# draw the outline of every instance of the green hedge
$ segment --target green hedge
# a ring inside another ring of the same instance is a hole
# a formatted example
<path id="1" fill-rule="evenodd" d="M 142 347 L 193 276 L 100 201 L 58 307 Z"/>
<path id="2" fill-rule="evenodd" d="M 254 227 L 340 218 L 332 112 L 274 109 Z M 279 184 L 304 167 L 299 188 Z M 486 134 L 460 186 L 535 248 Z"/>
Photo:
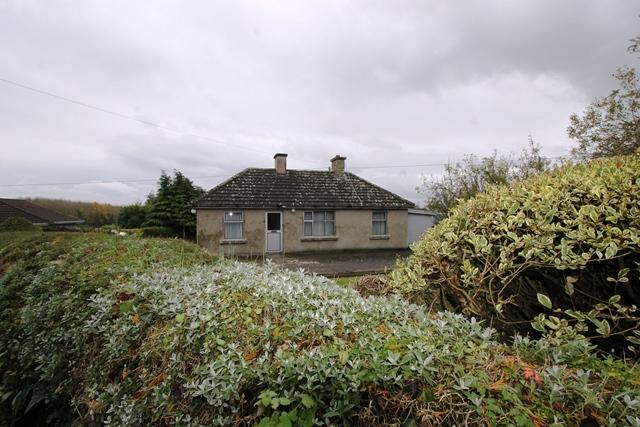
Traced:
<path id="1" fill-rule="evenodd" d="M 618 361 L 597 359 L 584 339 L 550 343 L 518 338 L 510 346 L 497 342 L 494 331 L 479 323 L 451 313 L 431 313 L 394 297 L 363 297 L 324 278 L 280 269 L 269 264 L 262 266 L 225 260 L 214 262 L 208 254 L 185 242 L 160 239 L 124 239 L 102 235 L 67 235 L 36 237 L 0 251 L 0 263 L 4 271 L 0 279 L 0 424 L 41 424 L 48 418 L 56 423 L 127 425 L 309 425 L 313 424 L 396 425 L 566 425 L 604 420 L 617 425 L 632 424 L 640 415 L 639 371 Z"/>
<path id="2" fill-rule="evenodd" d="M 42 229 L 24 218 L 20 217 L 13 217 L 9 218 L 2 222 L 0 222 L 0 232 L 17 231 L 37 231 Z"/>
<path id="3" fill-rule="evenodd" d="M 542 311 L 554 317 L 548 326 L 559 327 L 563 316 L 573 322 L 580 320 L 581 333 L 609 338 L 602 345 L 620 351 L 625 345 L 624 341 L 617 340 L 616 333 L 630 336 L 639 317 L 633 306 L 640 306 L 639 274 L 640 250 L 640 155 L 592 161 L 588 164 L 566 165 L 514 185 L 493 188 L 454 208 L 449 215 L 412 247 L 414 254 L 407 260 L 399 264 L 391 276 L 392 287 L 410 300 L 490 320 L 492 324 L 510 333 L 514 330 L 530 331 L 531 320 Z M 562 309 L 564 314 L 551 311 L 544 305 Z"/>
<path id="4" fill-rule="evenodd" d="M 168 227 L 156 226 L 149 227 L 143 227 L 141 230 L 141 237 L 176 237 L 178 236 L 177 232 L 173 229 Z"/>

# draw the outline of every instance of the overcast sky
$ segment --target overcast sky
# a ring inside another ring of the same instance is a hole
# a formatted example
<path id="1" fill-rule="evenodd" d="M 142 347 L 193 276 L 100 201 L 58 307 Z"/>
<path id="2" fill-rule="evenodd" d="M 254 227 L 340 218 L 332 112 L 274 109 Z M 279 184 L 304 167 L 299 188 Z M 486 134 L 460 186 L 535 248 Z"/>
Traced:
<path id="1" fill-rule="evenodd" d="M 464 153 L 521 152 L 530 133 L 548 156 L 566 155 L 572 144 L 565 133 L 570 113 L 579 112 L 596 96 L 606 95 L 616 85 L 611 75 L 619 65 L 637 65 L 638 59 L 626 52 L 629 40 L 640 33 L 640 4 L 636 1 L 398 1 L 134 1 L 60 1 L 0 0 L 0 78 L 159 126 L 155 127 L 102 111 L 95 110 L 0 81 L 0 197 L 51 197 L 125 204 L 144 200 L 162 170 L 178 169 L 207 190 L 245 167 L 273 167 L 273 153 L 287 152 L 289 168 L 324 168 L 335 154 L 345 155 L 347 169 L 416 202 L 422 199 L 415 191 L 422 174 L 438 174 L 442 166 L 361 169 L 356 167 L 444 163 L 461 158 Z M 36 186 L 7 185 L 143 180 L 152 181 Z"/>

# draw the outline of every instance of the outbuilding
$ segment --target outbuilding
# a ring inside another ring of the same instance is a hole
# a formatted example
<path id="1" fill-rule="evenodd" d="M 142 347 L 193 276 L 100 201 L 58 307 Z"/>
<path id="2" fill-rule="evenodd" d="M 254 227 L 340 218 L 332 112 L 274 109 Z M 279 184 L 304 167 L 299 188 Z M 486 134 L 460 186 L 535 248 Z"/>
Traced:
<path id="1" fill-rule="evenodd" d="M 35 204 L 26 200 L 16 199 L 0 198 L 0 223 L 10 218 L 23 218 L 38 226 L 74 226 L 85 222 L 83 220 L 69 216 Z"/>

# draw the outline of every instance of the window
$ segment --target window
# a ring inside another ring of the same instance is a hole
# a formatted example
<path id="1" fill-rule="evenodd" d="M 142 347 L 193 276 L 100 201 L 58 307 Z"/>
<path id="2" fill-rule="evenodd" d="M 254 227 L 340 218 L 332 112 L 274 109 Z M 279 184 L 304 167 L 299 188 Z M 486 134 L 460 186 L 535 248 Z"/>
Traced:
<path id="1" fill-rule="evenodd" d="M 304 236 L 335 236 L 335 213 L 332 211 L 309 211 L 304 213 Z"/>
<path id="2" fill-rule="evenodd" d="M 224 239 L 229 240 L 238 240 L 243 238 L 243 212 L 239 211 L 226 211 L 224 214 Z"/>
<path id="3" fill-rule="evenodd" d="M 372 212 L 372 235 L 387 235 L 387 223 L 386 212 Z"/>

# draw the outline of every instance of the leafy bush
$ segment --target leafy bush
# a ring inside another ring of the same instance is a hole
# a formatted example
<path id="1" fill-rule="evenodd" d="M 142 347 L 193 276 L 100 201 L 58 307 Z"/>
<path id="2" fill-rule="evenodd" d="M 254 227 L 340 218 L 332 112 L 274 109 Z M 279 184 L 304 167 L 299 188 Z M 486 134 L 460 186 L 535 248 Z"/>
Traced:
<path id="1" fill-rule="evenodd" d="M 133 228 L 129 229 L 120 229 L 120 231 L 122 231 L 128 234 L 128 235 L 132 235 L 138 237 L 144 237 L 143 234 L 144 233 L 143 228 Z"/>
<path id="2" fill-rule="evenodd" d="M 0 260 L 13 264 L 0 279 L 0 369 L 2 373 L 0 422 L 11 423 L 27 410 L 21 422 L 35 424 L 61 407 L 67 422 L 116 425 L 240 425 L 385 424 L 460 425 L 511 424 L 525 426 L 593 421 L 616 425 L 640 422 L 639 372 L 619 361 L 594 358 L 586 341 L 579 338 L 552 343 L 518 338 L 512 346 L 496 342 L 493 330 L 454 313 L 429 313 L 398 298 L 360 297 L 354 290 L 338 286 L 326 278 L 264 266 L 225 260 L 198 266 L 211 258 L 191 245 L 169 240 L 119 239 L 102 235 L 76 238 L 36 239 L 1 253 Z"/>
<path id="3" fill-rule="evenodd" d="M 25 218 L 19 217 L 11 217 L 0 223 L 0 232 L 15 231 L 37 231 L 41 229 L 41 228 L 33 224 Z"/>
<path id="4" fill-rule="evenodd" d="M 410 300 L 491 320 L 493 325 L 510 332 L 514 329 L 528 330 L 532 319 L 541 311 L 549 313 L 548 307 L 560 308 L 573 321 L 580 320 L 578 312 L 587 312 L 584 334 L 609 337 L 617 334 L 629 335 L 637 327 L 640 294 L 638 290 L 640 247 L 640 155 L 593 161 L 589 164 L 567 165 L 514 185 L 494 188 L 454 208 L 448 217 L 428 232 L 413 247 L 414 254 L 392 272 L 392 287 Z M 602 344 L 619 350 L 623 347 L 619 341 L 610 340 Z M 537 294 L 550 298 L 549 303 L 541 304 Z M 560 318 L 550 321 L 557 325 Z M 606 304 L 613 297 L 612 304 Z"/>
<path id="5" fill-rule="evenodd" d="M 151 226 L 142 228 L 141 237 L 176 237 L 177 235 L 176 231 L 172 228 L 159 226 Z"/>
<path id="6" fill-rule="evenodd" d="M 29 423 L 35 425 L 44 424 L 47 417 L 62 419 L 72 413 L 69 407 L 70 398 L 78 385 L 72 374 L 87 356 L 86 349 L 91 337 L 82 333 L 81 326 L 92 313 L 87 306 L 87 298 L 102 288 L 126 281 L 134 275 L 156 266 L 173 266 L 178 267 L 211 262 L 213 257 L 194 245 L 175 240 L 125 239 L 97 234 L 53 233 L 35 234 L 23 233 L 0 233 L 13 235 L 11 241 L 0 240 L 0 304 L 0 425 L 11 424 L 2 417 L 18 416 L 30 408 L 29 415 L 45 413 L 45 418 Z"/>

